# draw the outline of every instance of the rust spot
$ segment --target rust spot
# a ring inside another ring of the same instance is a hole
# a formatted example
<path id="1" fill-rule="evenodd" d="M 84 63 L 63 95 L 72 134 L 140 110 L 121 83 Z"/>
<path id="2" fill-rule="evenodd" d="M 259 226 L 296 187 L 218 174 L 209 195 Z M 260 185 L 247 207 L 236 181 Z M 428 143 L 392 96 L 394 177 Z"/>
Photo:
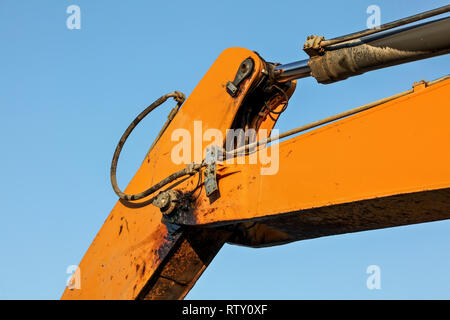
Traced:
<path id="1" fill-rule="evenodd" d="M 140 265 L 138 264 L 136 264 L 136 272 L 138 272 L 140 268 Z"/>
<path id="2" fill-rule="evenodd" d="M 216 211 L 218 209 L 215 207 L 210 208 L 208 211 L 207 209 L 207 214 L 210 214 Z"/>
<path id="3" fill-rule="evenodd" d="M 119 236 L 121 234 L 123 229 L 123 225 L 121 225 L 119 231 Z"/>

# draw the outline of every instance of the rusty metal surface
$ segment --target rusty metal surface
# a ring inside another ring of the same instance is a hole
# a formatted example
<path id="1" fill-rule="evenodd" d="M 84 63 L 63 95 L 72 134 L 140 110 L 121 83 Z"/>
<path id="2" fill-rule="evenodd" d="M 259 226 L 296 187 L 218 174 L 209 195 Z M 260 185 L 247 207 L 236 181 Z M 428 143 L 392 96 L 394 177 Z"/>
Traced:
<path id="1" fill-rule="evenodd" d="M 378 35 L 373 35 L 369 38 L 356 39 L 325 48 L 323 55 L 313 55 L 308 64 L 311 70 L 311 74 L 319 83 L 328 84 L 370 71 L 399 64 L 445 54 L 450 53 L 450 39 L 448 36 L 450 29 L 450 18 L 442 19 Z M 313 40 L 307 40 L 306 44 Z"/>
<path id="2" fill-rule="evenodd" d="M 167 299 L 182 299 L 189 291 L 231 234 L 229 231 L 213 228 L 191 228 L 183 232 L 183 238 L 164 263 L 156 272 L 139 294 L 138 299 L 150 300 Z"/>
<path id="3" fill-rule="evenodd" d="M 139 297 L 156 297 L 161 295 L 163 285 L 158 282 L 158 275 L 166 275 L 165 267 L 170 268 L 169 260 L 179 256 L 191 256 L 197 249 L 188 242 L 183 230 L 163 221 L 160 210 L 145 200 L 141 202 L 132 204 L 122 201 L 117 203 L 89 248 L 79 265 L 81 276 L 81 289 L 66 289 L 61 299 L 135 299 Z M 202 133 L 210 128 L 219 129 L 224 135 L 226 129 L 230 128 L 246 93 L 260 76 L 262 67 L 262 62 L 258 55 L 246 49 L 232 48 L 224 51 L 209 70 L 183 105 L 155 146 L 147 156 L 136 174 L 125 190 L 126 194 L 140 192 L 171 174 L 185 167 L 185 164 L 177 164 L 171 161 L 171 151 L 176 142 L 171 140 L 172 133 L 179 128 L 190 131 L 191 136 L 195 135 L 195 121 L 201 121 Z M 234 78 L 239 65 L 250 56 L 255 62 L 253 74 L 242 82 L 239 96 L 233 98 L 225 90 L 226 83 Z M 201 259 L 183 260 L 186 268 L 193 264 L 189 272 L 193 278 L 199 275 L 224 241 L 220 239 L 212 238 L 216 243 L 210 243 L 211 248 L 201 255 Z M 178 189 L 189 191 L 195 188 L 196 180 L 192 178 L 176 183 Z M 185 293 L 180 290 L 166 290 L 168 298 L 181 298 Z M 157 284 L 153 292 L 147 283 L 151 281 Z M 184 273 L 185 280 L 190 278 Z"/>
<path id="4" fill-rule="evenodd" d="M 119 201 L 116 205 L 79 265 L 81 270 L 81 290 L 65 290 L 62 299 L 182 299 L 226 241 L 257 247 L 284 243 L 296 240 L 449 218 L 450 158 L 448 143 L 450 136 L 449 117 L 450 79 L 428 87 L 424 84 L 416 86 L 413 93 L 280 143 L 279 170 L 275 175 L 261 175 L 262 164 L 218 164 L 216 174 L 220 193 L 213 199 L 207 197 L 201 184 L 201 191 L 188 211 L 175 210 L 168 221 L 162 218 L 160 210 L 146 202 L 131 204 Z M 174 141 L 170 141 L 171 133 L 179 127 L 194 133 L 194 120 L 202 120 L 202 130 L 217 128 L 224 132 L 242 121 L 236 116 L 248 112 L 241 96 L 233 98 L 226 91 L 226 83 L 235 77 L 235 71 L 243 60 L 251 56 L 255 62 L 255 73 L 243 82 L 242 92 L 244 96 L 260 74 L 263 64 L 257 55 L 245 49 L 233 48 L 223 53 L 187 100 L 126 189 L 127 194 L 142 190 L 182 167 L 169 160 Z M 258 123 L 259 128 L 272 128 L 277 118 L 269 120 L 267 112 L 259 119 L 260 109 L 244 119 L 249 123 Z M 184 192 L 195 190 L 197 183 L 195 176 L 177 182 L 173 187 Z M 274 106 L 275 110 L 283 109 L 283 105 Z"/>
<path id="5" fill-rule="evenodd" d="M 227 242 L 253 247 L 260 247 L 271 246 L 296 241 L 340 234 L 385 228 L 450 219 L 450 188 L 404 194 L 392 196 L 352 202 L 272 216 L 268 218 L 246 223 L 247 228 L 238 228 L 232 238 Z"/>
<path id="6" fill-rule="evenodd" d="M 450 99 L 450 80 L 445 80 L 431 86 L 416 86 L 413 93 L 388 102 L 358 114 L 333 123 L 280 143 L 280 160 L 278 172 L 274 175 L 261 175 L 259 164 L 228 164 L 218 165 L 218 180 L 221 196 L 212 203 L 202 196 L 198 198 L 193 214 L 180 217 L 178 223 L 190 225 L 223 225 L 269 217 L 284 213 L 294 212 L 404 194 L 450 188 L 450 150 L 447 146 L 450 139 L 450 128 L 448 124 L 450 113 L 448 106 Z M 421 208 L 417 207 L 417 216 L 421 216 Z M 423 221 L 429 221 L 424 214 Z"/>

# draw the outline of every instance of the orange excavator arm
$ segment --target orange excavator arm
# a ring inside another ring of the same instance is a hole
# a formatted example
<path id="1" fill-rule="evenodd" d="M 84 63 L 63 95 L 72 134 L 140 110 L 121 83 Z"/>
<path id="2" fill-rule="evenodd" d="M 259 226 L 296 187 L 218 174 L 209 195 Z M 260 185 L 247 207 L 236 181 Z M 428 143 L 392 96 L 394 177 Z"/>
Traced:
<path id="1" fill-rule="evenodd" d="M 378 50 L 388 41 L 397 45 L 405 34 L 401 32 L 383 37 L 365 39 L 360 48 L 333 43 L 329 46 L 341 46 L 343 50 L 320 45 L 321 39 L 308 38 L 305 51 L 311 56 L 307 63 L 278 65 L 267 62 L 256 53 L 242 48 L 229 48 L 221 54 L 161 134 L 108 217 L 79 265 L 78 276 L 79 285 L 66 288 L 62 299 L 180 299 L 185 296 L 225 242 L 255 247 L 270 246 L 304 239 L 446 219 L 450 218 L 450 152 L 448 146 L 450 135 L 449 119 L 450 79 L 445 77 L 435 81 L 415 83 L 411 90 L 297 131 L 324 125 L 290 139 L 269 145 L 267 140 L 240 154 L 219 143 L 229 158 L 218 157 L 214 148 L 204 151 L 204 146 L 218 144 L 211 136 L 228 137 L 232 131 L 254 129 L 259 142 L 268 136 L 295 89 L 297 79 L 307 74 L 314 76 L 320 82 L 329 83 L 378 68 L 447 53 L 450 46 L 438 39 L 424 52 L 424 48 L 410 49 L 408 58 L 396 52 L 394 58 Z M 182 157 L 193 154 L 194 165 L 153 193 L 139 199 L 128 199 L 123 195 L 142 192 L 175 172 L 186 169 L 186 163 L 174 160 L 180 146 L 184 146 Z M 442 28 L 448 31 L 448 18 L 420 27 L 420 34 L 437 32 Z M 348 63 L 328 68 L 338 58 L 346 58 Z M 355 60 L 353 55 L 362 52 L 369 54 L 363 59 Z M 377 61 L 377 66 L 369 66 L 370 59 Z M 186 145 L 182 137 L 191 139 Z M 407 38 L 411 38 L 410 27 Z M 199 139 L 203 145 L 195 144 Z"/>

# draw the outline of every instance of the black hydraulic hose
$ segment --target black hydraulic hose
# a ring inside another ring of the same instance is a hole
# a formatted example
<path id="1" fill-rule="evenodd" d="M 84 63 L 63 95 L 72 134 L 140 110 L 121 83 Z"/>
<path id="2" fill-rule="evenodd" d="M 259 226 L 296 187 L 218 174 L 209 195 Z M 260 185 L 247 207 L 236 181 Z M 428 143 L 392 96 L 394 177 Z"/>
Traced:
<path id="1" fill-rule="evenodd" d="M 169 183 L 177 179 L 186 175 L 190 175 L 201 167 L 201 165 L 193 165 L 189 166 L 184 169 L 174 173 L 142 192 L 135 194 L 126 194 L 119 189 L 117 182 L 116 173 L 117 165 L 120 153 L 124 144 L 131 133 L 145 116 L 162 104 L 169 98 L 173 98 L 177 103 L 176 110 L 178 110 L 181 105 L 185 100 L 185 96 L 183 93 L 175 91 L 175 92 L 164 95 L 150 105 L 136 117 L 123 134 L 115 150 L 111 164 L 110 175 L 112 187 L 120 199 L 127 201 L 139 200 L 148 196 L 160 189 Z M 153 147 L 164 131 L 168 124 L 167 122 L 156 139 L 152 146 Z M 169 121 L 171 121 L 170 117 Z"/>
<path id="2" fill-rule="evenodd" d="M 336 44 L 355 39 L 372 34 L 387 30 L 408 24 L 442 14 L 450 11 L 450 5 L 446 5 L 435 9 L 424 12 L 408 17 L 404 18 L 384 24 L 376 28 L 372 29 L 368 29 L 361 31 L 334 38 L 329 40 L 324 40 L 320 43 L 323 47 Z"/>

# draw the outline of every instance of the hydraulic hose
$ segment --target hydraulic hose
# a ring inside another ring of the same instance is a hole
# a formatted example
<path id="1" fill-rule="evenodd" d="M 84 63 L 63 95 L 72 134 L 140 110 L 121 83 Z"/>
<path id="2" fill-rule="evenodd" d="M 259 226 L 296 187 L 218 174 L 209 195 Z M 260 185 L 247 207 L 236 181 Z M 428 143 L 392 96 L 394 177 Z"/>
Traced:
<path id="1" fill-rule="evenodd" d="M 178 110 L 180 108 L 186 97 L 183 93 L 176 91 L 175 92 L 164 95 L 150 105 L 135 118 L 125 131 L 119 141 L 114 153 L 111 165 L 110 172 L 111 183 L 114 191 L 122 200 L 129 201 L 139 200 L 148 196 L 175 180 L 186 175 L 191 175 L 201 168 L 202 164 L 191 164 L 179 171 L 174 173 L 142 192 L 135 194 L 126 194 L 118 187 L 116 175 L 117 165 L 120 154 L 124 144 L 131 133 L 142 120 L 151 112 L 166 101 L 167 99 L 172 98 L 177 102 L 177 104 L 170 114 L 168 120 L 156 138 L 149 151 L 149 153 L 159 139 Z"/>

